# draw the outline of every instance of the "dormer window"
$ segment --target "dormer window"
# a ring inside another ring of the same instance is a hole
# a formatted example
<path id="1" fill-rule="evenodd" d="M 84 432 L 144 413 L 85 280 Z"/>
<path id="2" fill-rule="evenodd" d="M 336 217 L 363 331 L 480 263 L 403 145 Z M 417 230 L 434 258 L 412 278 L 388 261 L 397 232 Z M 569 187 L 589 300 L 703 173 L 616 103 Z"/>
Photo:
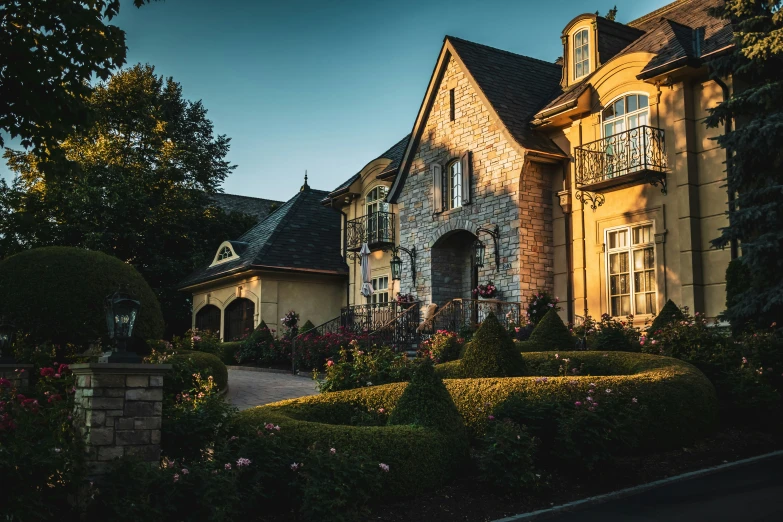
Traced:
<path id="1" fill-rule="evenodd" d="M 577 31 L 574 35 L 574 79 L 578 79 L 587 75 L 590 71 L 589 34 L 589 30 L 585 28 Z"/>
<path id="2" fill-rule="evenodd" d="M 217 260 L 222 261 L 227 259 L 231 257 L 233 257 L 233 253 L 229 247 L 225 246 L 219 251 Z"/>

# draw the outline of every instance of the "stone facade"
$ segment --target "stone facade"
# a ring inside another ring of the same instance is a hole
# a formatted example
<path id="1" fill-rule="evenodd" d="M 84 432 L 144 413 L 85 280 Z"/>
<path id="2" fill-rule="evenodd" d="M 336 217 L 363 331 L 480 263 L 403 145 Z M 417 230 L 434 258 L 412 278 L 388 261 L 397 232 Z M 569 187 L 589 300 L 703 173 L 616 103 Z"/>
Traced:
<path id="1" fill-rule="evenodd" d="M 106 364 L 84 363 L 70 366 L 76 378 L 74 422 L 84 437 L 88 470 L 93 475 L 103 474 L 111 460 L 125 456 L 132 456 L 148 462 L 158 462 L 160 455 L 161 421 L 163 393 L 163 376 L 170 369 L 171 365 L 133 364 Z"/>
<path id="2" fill-rule="evenodd" d="M 444 300 L 454 297 L 470 298 L 471 285 L 464 280 L 469 277 L 472 242 L 479 228 L 499 228 L 499 267 L 495 266 L 494 242 L 488 234 L 480 233 L 479 238 L 486 246 L 486 258 L 483 267 L 478 270 L 477 282 L 483 284 L 492 279 L 500 291 L 499 299 L 506 301 L 521 301 L 536 290 L 553 288 L 552 209 L 551 191 L 544 168 L 525 160 L 524 151 L 511 138 L 478 93 L 476 87 L 458 62 L 451 57 L 440 84 L 398 202 L 400 218 L 400 246 L 417 248 L 417 295 L 420 300 L 445 305 Z M 435 214 L 432 165 L 441 164 L 445 170 L 448 163 L 468 151 L 472 153 L 472 175 L 469 204 Z M 402 287 L 412 287 L 411 275 L 403 271 Z M 450 89 L 454 89 L 455 111 L 451 122 Z"/>

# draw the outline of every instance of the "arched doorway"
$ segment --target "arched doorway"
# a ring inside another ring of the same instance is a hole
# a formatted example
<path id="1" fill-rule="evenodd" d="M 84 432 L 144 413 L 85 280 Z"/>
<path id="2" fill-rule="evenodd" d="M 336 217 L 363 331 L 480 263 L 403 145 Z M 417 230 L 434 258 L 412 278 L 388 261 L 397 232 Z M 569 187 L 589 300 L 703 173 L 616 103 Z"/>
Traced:
<path id="1" fill-rule="evenodd" d="M 212 305 L 205 305 L 196 314 L 195 326 L 198 330 L 205 331 L 209 331 L 216 334 L 220 331 L 221 310 L 216 306 Z"/>
<path id="2" fill-rule="evenodd" d="M 254 303 L 248 299 L 244 298 L 237 298 L 228 305 L 225 310 L 224 323 L 224 341 L 231 341 L 237 339 L 241 339 L 244 335 L 248 335 L 254 330 Z"/>
<path id="3" fill-rule="evenodd" d="M 477 268 L 473 267 L 472 259 L 473 245 L 477 236 L 466 230 L 455 230 L 442 236 L 432 247 L 431 263 L 432 281 L 432 302 L 442 306 L 452 299 L 459 298 L 472 298 L 471 290 L 477 286 Z"/>

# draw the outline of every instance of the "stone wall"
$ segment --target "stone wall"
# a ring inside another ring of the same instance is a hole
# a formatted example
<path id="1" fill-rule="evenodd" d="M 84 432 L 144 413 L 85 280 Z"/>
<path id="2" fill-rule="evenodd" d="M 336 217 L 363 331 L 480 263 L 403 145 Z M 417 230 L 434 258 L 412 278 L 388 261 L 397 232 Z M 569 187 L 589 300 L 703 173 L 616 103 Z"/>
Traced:
<path id="1" fill-rule="evenodd" d="M 432 266 L 440 261 L 433 256 L 433 246 L 445 235 L 457 230 L 465 230 L 473 234 L 481 227 L 492 228 L 499 225 L 500 267 L 496 267 L 494 245 L 490 236 L 482 233 L 480 238 L 486 246 L 486 260 L 478 275 L 478 282 L 483 284 L 492 279 L 500 291 L 500 300 L 523 301 L 533 290 L 552 287 L 551 210 L 551 193 L 547 183 L 543 183 L 544 172 L 531 166 L 524 173 L 530 180 L 523 179 L 524 157 L 483 102 L 459 64 L 452 57 L 446 70 L 398 201 L 398 211 L 400 215 L 400 246 L 417 248 L 417 297 L 426 302 L 436 302 L 440 293 L 432 291 L 437 283 Z M 470 191 L 472 203 L 459 208 L 434 214 L 431 164 L 439 164 L 445 167 L 450 160 L 457 159 L 467 151 L 472 151 L 473 176 Z M 450 120 L 449 91 L 455 89 L 455 121 Z M 411 287 L 411 275 L 403 271 L 402 288 Z M 434 272 L 445 273 L 444 269 L 436 268 Z"/>
<path id="2" fill-rule="evenodd" d="M 76 378 L 74 422 L 84 437 L 88 470 L 92 475 L 99 475 L 105 471 L 110 460 L 125 456 L 132 456 L 148 462 L 158 462 L 160 455 L 161 421 L 163 393 L 163 374 L 170 369 L 170 365 L 132 364 L 90 364 L 73 364 L 71 368 Z"/>

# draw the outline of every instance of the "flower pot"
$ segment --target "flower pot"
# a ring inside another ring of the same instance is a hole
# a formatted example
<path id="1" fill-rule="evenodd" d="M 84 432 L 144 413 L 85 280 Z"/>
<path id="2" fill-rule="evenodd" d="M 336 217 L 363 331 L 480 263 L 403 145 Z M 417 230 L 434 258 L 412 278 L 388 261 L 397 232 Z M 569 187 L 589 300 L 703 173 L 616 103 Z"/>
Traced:
<path id="1" fill-rule="evenodd" d="M 479 295 L 478 298 L 478 300 L 483 301 L 494 301 L 496 302 L 500 300 L 496 297 L 498 296 L 490 297 L 486 297 Z"/>

